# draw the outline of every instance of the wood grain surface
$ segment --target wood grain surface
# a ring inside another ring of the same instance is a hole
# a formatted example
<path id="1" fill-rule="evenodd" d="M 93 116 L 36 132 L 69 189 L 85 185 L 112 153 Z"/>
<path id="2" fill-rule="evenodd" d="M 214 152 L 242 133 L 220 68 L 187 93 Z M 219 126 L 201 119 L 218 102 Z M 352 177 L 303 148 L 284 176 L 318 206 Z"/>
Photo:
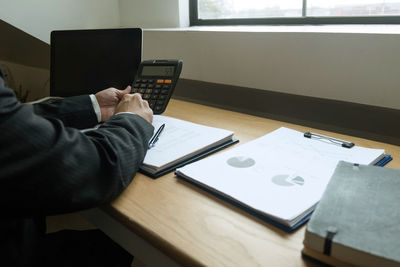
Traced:
<path id="1" fill-rule="evenodd" d="M 179 179 L 172 172 L 155 180 L 138 173 L 132 183 L 122 195 L 108 207 L 104 209 L 110 215 L 178 263 L 187 266 L 312 266 L 316 264 L 301 257 L 302 243 L 304 235 L 305 226 L 292 233 L 282 231 L 232 205 L 221 200 Z M 240 141 L 239 145 L 264 135 L 282 126 L 301 131 L 311 131 L 354 142 L 356 145 L 373 148 L 383 148 L 387 153 L 392 155 L 394 159 L 386 167 L 400 168 L 400 150 L 398 146 L 367 140 L 351 136 L 342 135 L 301 126 L 191 103 L 172 99 L 164 115 L 206 125 L 218 127 L 234 131 L 236 136 Z"/>

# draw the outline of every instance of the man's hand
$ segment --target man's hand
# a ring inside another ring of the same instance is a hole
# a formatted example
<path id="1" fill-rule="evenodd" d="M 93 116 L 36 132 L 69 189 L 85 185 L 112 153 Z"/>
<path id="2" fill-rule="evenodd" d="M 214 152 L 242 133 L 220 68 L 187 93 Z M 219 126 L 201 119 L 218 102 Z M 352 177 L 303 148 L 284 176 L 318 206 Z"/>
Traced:
<path id="1" fill-rule="evenodd" d="M 109 88 L 101 91 L 95 94 L 95 96 L 97 100 L 100 107 L 101 113 L 101 121 L 106 121 L 113 115 L 114 115 L 116 107 L 123 97 L 125 95 L 130 93 L 131 92 L 131 88 L 132 87 L 128 86 L 123 90 L 119 90 L 115 88 Z"/>
<path id="2" fill-rule="evenodd" d="M 146 120 L 150 123 L 152 123 L 153 119 L 153 111 L 151 110 L 147 101 L 142 99 L 141 95 L 137 93 L 133 94 L 125 94 L 122 98 L 122 99 L 116 108 L 115 113 L 122 112 L 131 112 L 136 114 L 140 116 Z"/>

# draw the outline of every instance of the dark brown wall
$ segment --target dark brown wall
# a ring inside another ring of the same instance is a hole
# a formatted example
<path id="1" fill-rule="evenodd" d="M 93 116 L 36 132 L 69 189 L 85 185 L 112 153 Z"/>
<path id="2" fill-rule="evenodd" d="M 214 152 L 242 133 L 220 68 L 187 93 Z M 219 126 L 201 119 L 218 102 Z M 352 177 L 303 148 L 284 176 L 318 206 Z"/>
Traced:
<path id="1" fill-rule="evenodd" d="M 281 93 L 263 90 L 211 83 L 185 79 L 180 79 L 174 93 L 174 98 L 246 113 L 278 120 L 341 133 L 389 143 L 400 145 L 400 110 L 326 99 Z"/>
<path id="2" fill-rule="evenodd" d="M 0 60 L 12 62 L 17 64 L 40 68 L 46 69 L 50 69 L 50 46 L 46 43 L 5 22 L 0 19 Z"/>

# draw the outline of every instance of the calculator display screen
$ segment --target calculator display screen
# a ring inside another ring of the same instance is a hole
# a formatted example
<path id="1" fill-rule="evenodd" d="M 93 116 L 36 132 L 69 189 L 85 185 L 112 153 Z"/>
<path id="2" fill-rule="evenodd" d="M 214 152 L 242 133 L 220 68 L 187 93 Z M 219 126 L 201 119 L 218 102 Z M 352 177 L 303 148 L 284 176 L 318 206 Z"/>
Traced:
<path id="1" fill-rule="evenodd" d="M 171 77 L 173 76 L 175 67 L 173 66 L 143 66 L 142 72 L 142 76 L 164 76 Z"/>

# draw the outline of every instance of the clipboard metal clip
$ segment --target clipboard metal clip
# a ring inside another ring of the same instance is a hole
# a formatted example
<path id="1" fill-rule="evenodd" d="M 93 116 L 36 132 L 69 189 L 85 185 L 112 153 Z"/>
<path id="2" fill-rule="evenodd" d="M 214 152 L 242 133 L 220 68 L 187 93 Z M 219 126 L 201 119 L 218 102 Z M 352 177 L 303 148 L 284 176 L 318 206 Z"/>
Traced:
<path id="1" fill-rule="evenodd" d="M 355 144 L 352 142 L 347 141 L 331 137 L 313 133 L 309 132 L 305 132 L 304 135 L 304 137 L 312 139 L 310 138 L 312 138 L 325 140 L 331 142 L 331 143 L 339 145 L 346 148 L 352 148 Z"/>

